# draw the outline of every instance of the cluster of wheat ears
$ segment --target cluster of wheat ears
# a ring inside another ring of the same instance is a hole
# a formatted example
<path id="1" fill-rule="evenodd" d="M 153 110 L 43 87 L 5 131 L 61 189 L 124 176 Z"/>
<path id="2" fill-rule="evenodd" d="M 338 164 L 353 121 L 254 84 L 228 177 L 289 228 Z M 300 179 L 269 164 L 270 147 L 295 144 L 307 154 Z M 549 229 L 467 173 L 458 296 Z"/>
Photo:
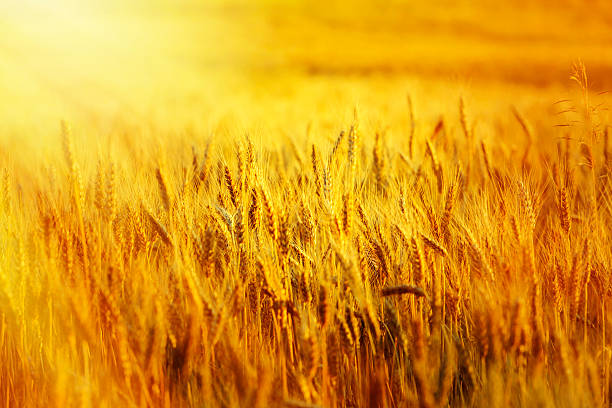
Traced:
<path id="1" fill-rule="evenodd" d="M 608 132 L 603 124 L 586 123 L 568 129 L 555 154 L 546 153 L 530 122 L 515 109 L 515 122 L 525 141 L 512 155 L 500 147 L 501 141 L 479 137 L 462 99 L 456 128 L 442 120 L 418 127 L 409 99 L 410 127 L 403 135 L 363 134 L 357 115 L 332 144 L 309 144 L 305 150 L 282 138 L 277 149 L 253 144 L 248 135 L 226 144 L 215 141 L 194 148 L 192 156 L 167 154 L 137 170 L 113 157 L 101 158 L 94 176 L 86 179 L 77 159 L 69 126 L 62 124 L 65 162 L 47 166 L 46 174 L 26 177 L 4 171 L 0 196 L 1 241 L 0 260 L 0 398 L 4 406 L 348 406 L 396 407 L 409 406 L 601 406 L 610 404 L 610 363 L 612 354 L 606 332 L 611 322 L 606 310 L 612 298 L 610 226 L 612 205 Z M 138 173 L 139 187 L 130 189 L 124 182 L 126 172 Z"/>

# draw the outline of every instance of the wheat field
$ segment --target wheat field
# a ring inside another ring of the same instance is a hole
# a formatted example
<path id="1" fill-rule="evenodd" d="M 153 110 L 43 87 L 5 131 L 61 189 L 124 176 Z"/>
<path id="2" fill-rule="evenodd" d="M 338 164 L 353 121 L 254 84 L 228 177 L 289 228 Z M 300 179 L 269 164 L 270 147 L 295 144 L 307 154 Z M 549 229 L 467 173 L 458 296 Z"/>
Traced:
<path id="1" fill-rule="evenodd" d="M 7 0 L 0 8 L 0 263 L 0 405 L 4 407 L 545 407 L 602 407 L 611 405 L 611 305 L 612 142 L 606 90 L 612 70 L 612 8 L 605 2 L 527 0 L 417 3 L 406 1 L 227 1 L 163 0 L 97 3 L 66 0 Z"/>

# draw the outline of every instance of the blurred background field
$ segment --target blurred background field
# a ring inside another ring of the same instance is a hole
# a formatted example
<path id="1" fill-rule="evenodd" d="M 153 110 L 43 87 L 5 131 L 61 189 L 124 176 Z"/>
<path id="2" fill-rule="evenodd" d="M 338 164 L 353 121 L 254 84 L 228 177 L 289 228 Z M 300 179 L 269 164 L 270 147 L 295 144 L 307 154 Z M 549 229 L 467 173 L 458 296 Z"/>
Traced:
<path id="1" fill-rule="evenodd" d="M 4 0 L 0 5 L 0 110 L 1 144 L 30 142 L 30 147 L 45 146 L 49 136 L 57 136 L 59 118 L 65 118 L 91 137 L 103 138 L 128 127 L 211 133 L 228 130 L 242 132 L 255 126 L 265 138 L 268 130 L 280 128 L 297 135 L 304 132 L 306 124 L 325 129 L 351 116 L 354 104 L 365 111 L 405 113 L 405 95 L 411 93 L 420 118 L 454 110 L 459 96 L 464 95 L 476 112 L 505 111 L 512 103 L 526 109 L 549 109 L 568 90 L 570 63 L 580 57 L 587 67 L 593 89 L 603 92 L 610 84 L 612 61 L 612 9 L 607 1 L 487 1 L 374 1 L 195 1 L 140 1 Z"/>

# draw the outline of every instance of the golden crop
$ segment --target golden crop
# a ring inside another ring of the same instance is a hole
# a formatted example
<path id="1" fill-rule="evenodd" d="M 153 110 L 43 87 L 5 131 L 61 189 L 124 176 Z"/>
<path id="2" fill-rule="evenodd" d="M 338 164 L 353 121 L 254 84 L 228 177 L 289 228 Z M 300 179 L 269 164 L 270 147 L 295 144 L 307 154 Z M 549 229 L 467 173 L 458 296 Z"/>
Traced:
<path id="1" fill-rule="evenodd" d="M 313 407 L 562 406 L 610 406 L 611 328 L 607 307 L 612 302 L 612 207 L 610 119 L 606 107 L 611 31 L 607 23 L 612 13 L 606 2 L 592 2 L 590 11 L 576 2 L 562 0 L 554 11 L 546 1 L 510 1 L 503 7 L 485 1 L 415 5 L 405 1 L 367 2 L 257 2 L 135 1 L 130 5 L 8 0 L 0 33 L 0 92 L 0 405 L 5 406 Z"/>

